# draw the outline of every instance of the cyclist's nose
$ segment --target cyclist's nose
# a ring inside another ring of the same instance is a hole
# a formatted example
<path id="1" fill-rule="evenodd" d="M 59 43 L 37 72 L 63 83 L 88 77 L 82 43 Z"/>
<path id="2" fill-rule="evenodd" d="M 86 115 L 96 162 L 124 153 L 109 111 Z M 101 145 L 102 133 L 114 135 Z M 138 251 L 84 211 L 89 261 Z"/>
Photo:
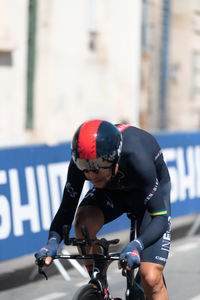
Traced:
<path id="1" fill-rule="evenodd" d="M 99 175 L 99 173 L 91 171 L 87 172 L 87 175 L 91 178 L 97 178 Z"/>

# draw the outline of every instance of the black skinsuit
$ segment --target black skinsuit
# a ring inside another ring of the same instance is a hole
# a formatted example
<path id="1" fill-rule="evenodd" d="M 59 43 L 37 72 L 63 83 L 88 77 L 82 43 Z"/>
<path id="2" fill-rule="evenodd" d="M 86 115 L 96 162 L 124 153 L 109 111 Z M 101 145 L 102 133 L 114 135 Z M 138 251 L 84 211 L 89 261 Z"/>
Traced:
<path id="1" fill-rule="evenodd" d="M 105 223 L 112 221 L 124 213 L 129 212 L 134 212 L 139 222 L 139 237 L 145 247 L 141 256 L 141 261 L 150 261 L 165 265 L 169 250 L 170 222 L 170 179 L 167 167 L 163 159 L 163 155 L 157 142 L 153 136 L 145 131 L 129 125 L 123 124 L 116 125 L 122 134 L 123 142 L 122 150 L 119 162 L 119 169 L 117 175 L 111 179 L 108 185 L 103 189 L 92 188 L 86 195 L 80 205 L 93 205 L 101 208 L 104 214 Z M 78 169 L 73 161 L 71 160 L 68 171 L 67 182 L 64 189 L 62 202 L 58 211 L 52 222 L 50 230 L 50 238 L 55 231 L 62 237 L 62 227 L 65 223 L 71 225 L 73 220 L 85 179 L 87 180 L 83 172 Z M 167 244 L 167 248 L 162 246 Z"/>

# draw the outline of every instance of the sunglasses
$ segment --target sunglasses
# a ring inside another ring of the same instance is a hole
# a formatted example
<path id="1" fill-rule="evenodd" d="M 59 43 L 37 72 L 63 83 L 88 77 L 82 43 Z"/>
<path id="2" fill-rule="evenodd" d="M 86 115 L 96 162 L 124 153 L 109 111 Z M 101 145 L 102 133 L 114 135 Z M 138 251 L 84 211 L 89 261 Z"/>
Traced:
<path id="1" fill-rule="evenodd" d="M 88 172 L 93 172 L 98 173 L 110 168 L 111 168 L 113 163 L 108 161 L 107 161 L 101 157 L 94 159 L 83 159 L 77 158 L 75 162 L 77 166 L 81 171 Z"/>

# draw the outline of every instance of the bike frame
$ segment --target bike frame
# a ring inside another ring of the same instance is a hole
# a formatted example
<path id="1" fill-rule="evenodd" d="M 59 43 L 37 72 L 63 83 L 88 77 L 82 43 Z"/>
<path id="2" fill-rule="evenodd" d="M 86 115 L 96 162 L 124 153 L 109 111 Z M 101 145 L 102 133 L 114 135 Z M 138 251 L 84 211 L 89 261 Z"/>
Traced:
<path id="1" fill-rule="evenodd" d="M 122 275 L 126 277 L 127 284 L 125 296 L 126 296 L 126 300 L 145 300 L 145 295 L 143 290 L 139 283 L 140 279 L 138 269 L 134 269 L 129 271 L 125 270 L 122 271 Z M 131 213 L 127 213 L 127 216 L 130 220 L 130 233 L 129 240 L 131 241 L 137 238 L 137 219 L 135 215 Z"/>

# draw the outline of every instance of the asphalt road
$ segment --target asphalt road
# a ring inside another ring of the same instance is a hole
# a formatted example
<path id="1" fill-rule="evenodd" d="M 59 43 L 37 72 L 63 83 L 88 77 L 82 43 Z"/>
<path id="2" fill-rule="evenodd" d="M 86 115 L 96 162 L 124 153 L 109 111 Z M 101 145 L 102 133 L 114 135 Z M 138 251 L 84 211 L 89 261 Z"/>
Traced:
<path id="1" fill-rule="evenodd" d="M 172 242 L 170 258 L 165 269 L 165 276 L 167 283 L 170 300 L 200 300 L 200 235 L 178 239 Z M 0 300 L 6 300 L 58 300 L 71 299 L 74 292 L 78 287 L 87 282 L 87 279 L 82 276 L 76 269 L 72 268 L 68 270 L 68 275 L 70 276 L 70 280 L 65 280 L 56 270 L 55 265 L 50 268 L 52 269 L 47 272 L 50 276 L 48 281 L 42 278 L 32 281 L 29 280 L 30 283 L 23 284 L 17 287 L 9 287 L 9 284 L 4 290 L 1 285 Z M 110 287 L 115 297 L 120 297 L 124 300 L 125 281 L 117 267 L 117 263 L 113 262 L 110 267 L 109 276 Z M 29 272 L 24 269 L 22 274 L 18 274 L 19 276 L 30 277 L 30 268 Z"/>

